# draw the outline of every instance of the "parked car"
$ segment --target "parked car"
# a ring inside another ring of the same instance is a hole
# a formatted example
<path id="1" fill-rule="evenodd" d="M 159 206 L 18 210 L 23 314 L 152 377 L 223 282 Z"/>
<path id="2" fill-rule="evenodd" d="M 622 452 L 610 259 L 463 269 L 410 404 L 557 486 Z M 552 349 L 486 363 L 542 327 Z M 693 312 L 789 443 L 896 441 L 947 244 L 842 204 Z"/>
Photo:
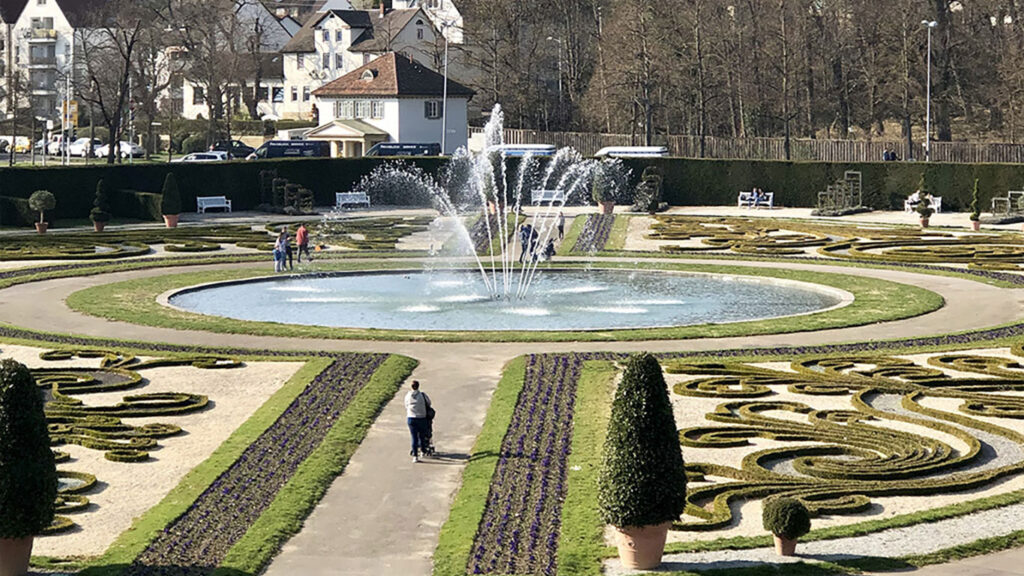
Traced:
<path id="1" fill-rule="evenodd" d="M 103 145 L 103 142 L 99 139 L 80 138 L 70 143 L 69 148 L 69 153 L 73 156 L 85 158 L 92 154 L 94 149 Z"/>
<path id="2" fill-rule="evenodd" d="M 214 143 L 210 150 L 211 152 L 216 151 L 222 151 L 228 153 L 230 158 L 245 158 L 255 152 L 255 148 L 249 146 L 238 140 L 219 140 Z"/>
<path id="3" fill-rule="evenodd" d="M 61 155 L 64 153 L 66 144 L 63 134 L 55 134 L 50 136 L 50 138 L 46 146 L 46 152 L 50 155 Z"/>
<path id="4" fill-rule="evenodd" d="M 308 140 L 271 140 L 263 144 L 254 152 L 247 157 L 248 160 L 276 158 L 321 157 L 330 157 L 330 143 L 326 141 Z"/>
<path id="5" fill-rule="evenodd" d="M 365 156 L 441 156 L 441 151 L 440 144 L 436 143 L 411 143 L 389 142 L 382 142 L 374 145 L 366 152 Z"/>
<path id="6" fill-rule="evenodd" d="M 14 149 L 15 153 L 22 154 L 26 154 L 30 152 L 31 148 L 30 141 L 27 137 L 20 137 L 16 137 Z"/>
<path id="7" fill-rule="evenodd" d="M 145 151 L 142 147 L 132 143 L 121 140 L 119 152 L 121 158 L 136 157 L 142 157 L 145 155 Z M 98 158 L 104 158 L 108 156 L 109 152 L 110 144 L 105 144 L 94 149 L 94 155 Z"/>
<path id="8" fill-rule="evenodd" d="M 179 158 L 173 160 L 172 162 L 179 163 L 204 162 L 221 161 L 225 161 L 229 160 L 228 153 L 223 151 L 212 151 L 208 152 L 191 153 Z"/>

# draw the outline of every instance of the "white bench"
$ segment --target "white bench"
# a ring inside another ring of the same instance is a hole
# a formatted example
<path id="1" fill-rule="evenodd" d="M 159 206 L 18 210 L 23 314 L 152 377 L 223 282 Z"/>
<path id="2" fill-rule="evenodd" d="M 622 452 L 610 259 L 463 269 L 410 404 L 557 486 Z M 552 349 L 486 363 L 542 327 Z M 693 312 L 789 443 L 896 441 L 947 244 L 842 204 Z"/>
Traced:
<path id="1" fill-rule="evenodd" d="M 531 193 L 531 204 L 552 203 L 559 202 L 564 203 L 566 199 L 565 191 L 560 190 L 533 190 Z"/>
<path id="2" fill-rule="evenodd" d="M 197 213 L 205 213 L 208 208 L 222 208 L 227 212 L 232 212 L 232 201 L 226 198 L 226 196 L 212 196 L 210 197 L 197 197 Z"/>
<path id="3" fill-rule="evenodd" d="M 931 201 L 930 207 L 937 213 L 941 212 L 942 201 L 942 197 L 932 196 Z M 912 212 L 916 210 L 918 203 L 911 203 L 909 197 L 904 203 L 904 208 L 905 212 Z"/>
<path id="4" fill-rule="evenodd" d="M 349 192 L 347 193 L 336 193 L 336 208 L 341 209 L 344 204 L 366 204 L 367 207 L 370 207 L 370 200 L 367 194 L 360 192 Z"/>
<path id="5" fill-rule="evenodd" d="M 773 202 L 774 192 L 762 192 L 761 196 L 756 203 L 756 205 L 752 205 L 753 199 L 753 191 L 741 191 L 738 196 L 737 207 L 748 207 L 753 208 L 762 207 L 773 208 Z"/>

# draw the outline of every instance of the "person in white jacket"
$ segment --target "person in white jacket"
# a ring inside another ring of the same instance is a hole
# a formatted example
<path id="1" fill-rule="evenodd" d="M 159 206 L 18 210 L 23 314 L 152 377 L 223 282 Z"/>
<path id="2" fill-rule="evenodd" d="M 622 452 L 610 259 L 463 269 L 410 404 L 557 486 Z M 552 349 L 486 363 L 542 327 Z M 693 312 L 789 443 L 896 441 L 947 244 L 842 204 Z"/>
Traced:
<path id="1" fill-rule="evenodd" d="M 422 450 L 425 454 L 429 446 L 429 442 L 427 429 L 429 425 L 428 413 L 431 407 L 430 398 L 424 393 L 419 390 L 420 383 L 414 379 L 411 385 L 412 390 L 407 393 L 404 400 L 407 417 L 407 422 L 411 436 L 412 448 L 410 453 L 414 463 L 420 461 L 419 455 Z"/>

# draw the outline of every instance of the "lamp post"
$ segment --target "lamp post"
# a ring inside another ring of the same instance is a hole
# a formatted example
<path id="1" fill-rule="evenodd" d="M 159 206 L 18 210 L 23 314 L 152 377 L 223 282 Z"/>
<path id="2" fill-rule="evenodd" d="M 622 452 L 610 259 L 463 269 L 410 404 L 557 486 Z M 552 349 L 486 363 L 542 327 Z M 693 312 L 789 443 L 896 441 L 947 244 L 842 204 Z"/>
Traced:
<path id="1" fill-rule="evenodd" d="M 441 150 L 441 156 L 446 155 L 446 138 L 447 128 L 446 124 L 447 100 L 447 93 L 448 61 L 449 43 L 447 33 L 447 28 L 452 24 L 446 21 L 442 23 L 441 32 L 444 39 L 445 48 L 444 49 L 443 72 L 442 119 Z"/>
<path id="2" fill-rule="evenodd" d="M 558 111 L 559 121 L 561 115 L 563 100 L 563 93 L 562 78 L 563 74 L 562 61 L 562 39 L 549 36 L 546 40 L 556 42 L 558 45 L 558 58 L 557 62 L 558 72 Z"/>
<path id="3" fill-rule="evenodd" d="M 922 20 L 921 25 L 926 27 L 927 31 L 927 61 L 926 84 L 926 126 L 925 149 L 925 162 L 930 161 L 930 141 L 931 101 L 931 30 L 937 26 L 937 21 Z"/>

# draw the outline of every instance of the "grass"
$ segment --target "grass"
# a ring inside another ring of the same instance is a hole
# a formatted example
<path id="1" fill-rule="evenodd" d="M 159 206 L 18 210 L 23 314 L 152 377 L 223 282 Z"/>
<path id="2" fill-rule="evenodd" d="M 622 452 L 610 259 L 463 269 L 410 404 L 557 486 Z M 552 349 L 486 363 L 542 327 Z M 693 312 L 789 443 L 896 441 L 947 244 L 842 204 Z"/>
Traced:
<path id="1" fill-rule="evenodd" d="M 556 254 L 562 256 L 568 256 L 572 254 L 576 243 L 586 224 L 589 214 L 583 214 L 575 217 L 566 231 L 562 242 L 557 250 Z"/>
<path id="2" fill-rule="evenodd" d="M 90 563 L 91 567 L 82 572 L 82 576 L 113 576 L 118 574 L 140 554 L 167 525 L 183 513 L 210 485 L 218 477 L 233 464 L 249 445 L 272 425 L 282 413 L 319 373 L 328 367 L 333 360 L 327 358 L 310 361 L 305 365 L 203 462 L 186 475 L 179 484 L 156 505 L 135 521 L 129 529 L 120 535 L 102 556 Z"/>
<path id="3" fill-rule="evenodd" d="M 392 355 L 378 368 L 367 385 L 358 393 L 316 450 L 301 464 L 292 478 L 281 490 L 270 506 L 232 549 L 215 572 L 214 576 L 228 576 L 236 572 L 258 573 L 273 557 L 290 537 L 299 532 L 305 519 L 321 499 L 335 478 L 341 474 L 383 408 L 395 395 L 403 382 L 412 372 L 418 362 L 410 358 Z"/>
<path id="4" fill-rule="evenodd" d="M 562 525 L 558 550 L 558 573 L 567 576 L 599 576 L 601 572 L 601 560 L 604 550 L 603 536 L 604 524 L 594 503 L 597 487 L 603 447 L 610 415 L 614 382 L 618 372 L 612 362 L 586 362 L 583 367 L 577 387 L 577 398 L 574 413 L 572 446 L 568 464 L 569 468 L 567 492 L 562 511 Z"/>
<path id="5" fill-rule="evenodd" d="M 616 216 L 607 240 L 605 246 L 604 250 L 612 251 L 624 249 L 626 243 L 631 216 L 625 215 Z"/>
<path id="6" fill-rule="evenodd" d="M 809 331 L 855 326 L 916 316 L 939 309 L 944 302 L 938 294 L 917 287 L 869 278 L 817 272 L 715 265 L 647 262 L 630 263 L 576 264 L 559 262 L 558 267 L 586 266 L 595 268 L 657 270 L 768 277 L 819 284 L 847 290 L 855 295 L 854 303 L 839 309 L 794 317 L 723 324 L 639 329 L 562 332 L 470 331 L 425 331 L 337 328 L 245 321 L 203 315 L 175 310 L 161 305 L 156 300 L 157 296 L 172 290 L 203 283 L 267 276 L 266 268 L 165 275 L 98 286 L 74 293 L 67 300 L 68 306 L 77 311 L 107 319 L 166 328 L 288 337 L 341 339 L 350 338 L 381 340 L 412 340 L 445 342 L 478 341 L 620 341 L 726 337 Z M 397 262 L 382 263 L 340 264 L 331 269 L 348 270 L 365 267 L 401 269 L 404 264 Z"/>
<path id="7" fill-rule="evenodd" d="M 441 530 L 438 545 L 434 553 L 433 576 L 465 576 L 474 538 L 483 515 L 490 484 L 498 461 L 502 441 L 510 423 L 517 401 L 525 380 L 525 358 L 518 357 L 507 365 L 492 398 L 483 427 L 475 443 L 462 477 L 462 486 L 456 496 L 448 518 Z"/>

